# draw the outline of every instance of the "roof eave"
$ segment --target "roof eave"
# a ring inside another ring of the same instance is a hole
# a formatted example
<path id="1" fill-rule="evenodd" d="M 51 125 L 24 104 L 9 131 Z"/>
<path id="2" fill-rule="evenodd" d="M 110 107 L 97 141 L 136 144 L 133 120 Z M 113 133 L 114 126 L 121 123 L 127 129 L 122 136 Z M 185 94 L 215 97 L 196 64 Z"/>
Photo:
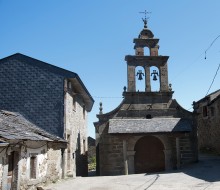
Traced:
<path id="1" fill-rule="evenodd" d="M 76 88 L 78 92 L 82 97 L 84 101 L 86 108 L 86 109 L 89 113 L 92 109 L 94 102 L 94 100 L 85 86 L 77 74 L 76 73 L 76 77 L 74 78 L 69 78 L 69 80 L 73 83 L 75 88 Z"/>

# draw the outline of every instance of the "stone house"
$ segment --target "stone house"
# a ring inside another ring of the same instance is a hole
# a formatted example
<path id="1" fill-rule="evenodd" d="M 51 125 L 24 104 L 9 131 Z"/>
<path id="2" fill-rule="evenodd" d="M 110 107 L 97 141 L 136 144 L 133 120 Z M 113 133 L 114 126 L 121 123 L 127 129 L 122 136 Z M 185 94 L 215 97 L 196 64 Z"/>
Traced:
<path id="1" fill-rule="evenodd" d="M 214 92 L 197 101 L 198 102 L 193 102 L 194 111 L 196 116 L 196 119 L 198 127 L 198 145 L 200 150 L 206 152 L 211 152 L 220 154 L 220 124 L 220 119 L 219 114 L 220 116 L 220 90 L 218 90 Z"/>
<path id="2" fill-rule="evenodd" d="M 183 166 L 184 164 L 197 161 L 197 146 L 196 123 L 194 122 L 192 113 L 182 108 L 175 99 L 172 99 L 173 92 L 171 86 L 168 82 L 168 56 L 164 56 L 158 55 L 159 45 L 158 46 L 159 39 L 155 38 L 151 30 L 147 29 L 147 21 L 144 19 L 144 28 L 140 33 L 138 37 L 133 40 L 134 43 L 135 55 L 128 55 L 124 57 L 127 64 L 127 87 L 124 87 L 123 100 L 120 105 L 109 113 L 102 114 L 102 103 L 100 108 L 100 112 L 97 116 L 99 121 L 94 123 L 96 129 L 97 171 L 98 175 L 117 175 L 126 174 L 155 172 L 174 169 Z M 144 83 L 143 90 L 137 90 L 137 79 Z M 154 82 L 158 82 L 159 90 L 153 90 Z"/>
<path id="3" fill-rule="evenodd" d="M 86 176 L 88 171 L 87 158 L 87 128 L 88 112 L 91 111 L 94 101 L 89 92 L 81 80 L 79 76 L 75 73 L 35 59 L 19 53 L 7 57 L 0 60 L 0 109 L 18 113 L 22 115 L 33 124 L 49 133 L 67 141 L 67 147 L 64 152 L 64 158 L 63 177 L 67 176 Z M 62 153 L 60 148 L 60 154 Z"/>
<path id="4" fill-rule="evenodd" d="M 0 190 L 34 189 L 34 187 L 43 184 L 55 181 L 61 178 L 64 173 L 63 167 L 64 165 L 64 151 L 67 145 L 66 141 L 39 128 L 19 114 L 18 113 L 1 110 L 0 113 L 0 181 Z M 63 150 L 61 155 L 60 150 Z"/>

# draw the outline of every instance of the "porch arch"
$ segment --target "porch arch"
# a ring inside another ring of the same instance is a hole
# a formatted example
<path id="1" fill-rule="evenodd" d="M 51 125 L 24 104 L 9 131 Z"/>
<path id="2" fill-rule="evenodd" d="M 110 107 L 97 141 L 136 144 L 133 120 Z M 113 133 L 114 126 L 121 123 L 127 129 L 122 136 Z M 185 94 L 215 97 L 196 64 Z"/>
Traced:
<path id="1" fill-rule="evenodd" d="M 165 156 L 163 150 L 164 150 L 164 146 L 162 142 L 157 137 L 153 136 L 145 136 L 141 138 L 136 142 L 134 150 L 135 152 L 134 159 L 135 173 L 139 173 L 156 172 L 165 170 Z"/>
<path id="2" fill-rule="evenodd" d="M 171 144 L 167 136 L 161 135 L 143 135 L 141 136 L 133 136 L 127 139 L 127 147 L 128 165 L 128 173 L 130 174 L 134 174 L 135 172 L 135 155 L 137 150 L 135 150 L 135 146 L 138 141 L 142 138 L 145 137 L 149 137 L 149 136 L 157 138 L 163 145 L 163 150 L 164 156 L 165 170 L 169 170 L 172 169 L 172 162 L 171 155 L 172 153 Z"/>

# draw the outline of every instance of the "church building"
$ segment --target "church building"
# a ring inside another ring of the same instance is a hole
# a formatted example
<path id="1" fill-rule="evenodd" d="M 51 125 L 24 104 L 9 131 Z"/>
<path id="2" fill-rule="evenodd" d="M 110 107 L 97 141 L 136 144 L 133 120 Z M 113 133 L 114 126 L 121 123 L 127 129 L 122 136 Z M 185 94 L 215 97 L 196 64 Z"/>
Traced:
<path id="1" fill-rule="evenodd" d="M 124 86 L 123 99 L 120 105 L 109 113 L 102 113 L 102 105 L 100 102 L 100 113 L 97 115 L 98 121 L 94 123 L 96 130 L 97 171 L 97 175 L 118 175 L 140 173 L 147 173 L 172 170 L 177 169 L 188 163 L 194 162 L 198 160 L 197 147 L 197 138 L 196 123 L 193 118 L 193 113 L 186 110 L 181 107 L 176 100 L 172 98 L 173 93 L 171 85 L 168 81 L 168 60 L 169 56 L 162 56 L 158 54 L 159 47 L 158 43 L 159 39 L 155 38 L 153 33 L 147 26 L 147 20 L 145 17 L 144 22 L 144 27 L 141 31 L 138 37 L 133 40 L 134 43 L 135 55 L 128 55 L 124 57 L 127 64 L 127 87 Z M 137 89 L 137 85 L 139 80 L 145 83 L 145 89 L 141 90 Z M 159 90 L 153 90 L 153 82 L 157 81 L 159 85 Z"/>

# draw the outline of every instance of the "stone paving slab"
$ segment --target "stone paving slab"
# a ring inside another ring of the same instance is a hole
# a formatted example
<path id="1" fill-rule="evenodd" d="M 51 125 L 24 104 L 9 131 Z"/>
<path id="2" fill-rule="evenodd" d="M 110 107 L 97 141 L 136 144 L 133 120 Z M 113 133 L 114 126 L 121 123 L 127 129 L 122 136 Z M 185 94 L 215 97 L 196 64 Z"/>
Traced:
<path id="1" fill-rule="evenodd" d="M 202 156 L 197 164 L 189 165 L 183 169 L 173 171 L 169 173 L 141 174 L 137 174 L 125 176 L 111 176 L 89 177 L 78 177 L 74 179 L 61 180 L 61 181 L 55 184 L 51 184 L 43 189 L 60 190 L 97 190 L 205 190 L 220 190 L 220 157 Z"/>

